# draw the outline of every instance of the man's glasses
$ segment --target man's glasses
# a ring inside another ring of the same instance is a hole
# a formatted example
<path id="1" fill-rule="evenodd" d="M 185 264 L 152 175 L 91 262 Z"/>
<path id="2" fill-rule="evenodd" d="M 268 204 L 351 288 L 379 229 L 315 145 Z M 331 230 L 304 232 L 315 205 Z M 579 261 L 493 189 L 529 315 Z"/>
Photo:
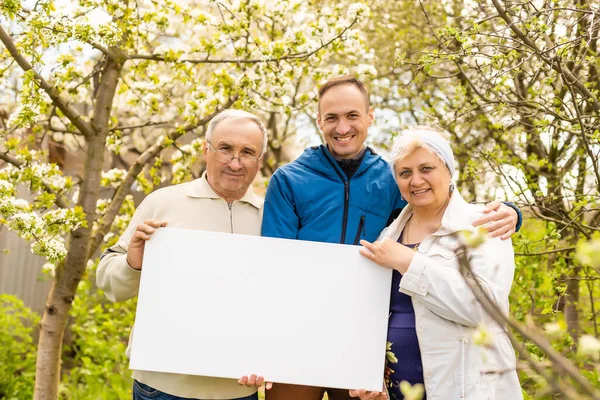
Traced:
<path id="1" fill-rule="evenodd" d="M 234 158 L 238 158 L 239 162 L 245 167 L 253 167 L 257 165 L 260 157 L 244 154 L 242 154 L 236 157 L 232 151 L 228 149 L 215 149 L 211 143 L 207 141 L 207 143 L 210 148 L 216 155 L 216 159 L 221 162 L 228 164 L 233 161 Z"/>

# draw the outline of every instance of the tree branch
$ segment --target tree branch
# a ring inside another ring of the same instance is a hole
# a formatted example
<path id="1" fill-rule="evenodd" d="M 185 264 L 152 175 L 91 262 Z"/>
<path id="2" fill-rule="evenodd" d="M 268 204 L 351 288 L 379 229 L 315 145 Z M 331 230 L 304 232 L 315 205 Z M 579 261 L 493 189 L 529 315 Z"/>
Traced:
<path id="1" fill-rule="evenodd" d="M 184 59 L 172 60 L 179 62 L 195 64 L 220 64 L 224 63 L 241 64 L 252 64 L 270 62 L 276 62 L 288 60 L 304 60 L 310 57 L 337 40 L 343 37 L 344 34 L 356 24 L 358 18 L 355 18 L 343 31 L 317 48 L 309 52 L 293 54 L 280 57 L 273 57 L 261 59 L 210 59 Z M 157 61 L 167 61 L 164 56 L 158 55 L 133 54 L 126 57 L 130 60 L 141 59 Z"/>
<path id="2" fill-rule="evenodd" d="M 515 252 L 514 254 L 520 256 L 536 256 L 552 254 L 556 253 L 567 252 L 572 251 L 576 249 L 576 247 L 565 247 L 567 248 L 555 249 L 554 249 L 546 251 L 534 253 L 529 252 L 525 253 L 519 253 Z"/>
<path id="3" fill-rule="evenodd" d="M 172 122 L 170 121 L 165 121 L 161 122 L 149 122 L 142 124 L 130 126 L 118 126 L 114 128 L 110 129 L 111 132 L 116 131 L 128 130 L 147 127 L 152 126 L 156 126 L 172 124 Z"/>
<path id="4" fill-rule="evenodd" d="M 18 64 L 22 70 L 26 72 L 31 70 L 38 85 L 47 93 L 54 103 L 73 124 L 78 128 L 80 132 L 86 136 L 91 136 L 94 132 L 92 125 L 82 119 L 81 115 L 73 108 L 59 95 L 58 91 L 37 73 L 32 66 L 18 50 L 15 45 L 12 39 L 4 29 L 0 25 L 0 39 L 7 49 L 13 58 Z"/>
<path id="5" fill-rule="evenodd" d="M 77 131 L 72 131 L 65 128 L 58 127 L 52 126 L 50 122 L 48 122 L 48 124 L 47 129 L 53 132 L 57 132 L 61 133 L 77 135 L 78 136 L 82 136 L 82 133 Z"/>
<path id="6" fill-rule="evenodd" d="M 561 72 L 561 76 L 565 82 L 565 84 L 569 91 L 571 95 L 571 100 L 576 112 L 580 124 L 581 134 L 582 140 L 587 154 L 590 158 L 595 175 L 597 185 L 600 185 L 600 173 L 598 165 L 598 159 L 592 151 L 588 142 L 584 124 L 581 115 L 581 111 L 577 102 L 577 98 L 572 87 Z M 562 69 L 561 65 L 557 65 L 560 71 Z"/>
<path id="7" fill-rule="evenodd" d="M 565 77 L 566 82 L 575 86 L 581 94 L 585 96 L 595 111 L 600 113 L 600 104 L 594 95 L 585 85 L 585 84 L 578 80 L 573 73 L 567 66 L 562 64 L 558 56 L 550 57 L 545 56 L 543 51 L 523 32 L 518 28 L 499 1 L 500 0 L 491 0 L 500 16 L 517 37 L 527 46 L 536 52 L 539 58 L 558 73 Z"/>

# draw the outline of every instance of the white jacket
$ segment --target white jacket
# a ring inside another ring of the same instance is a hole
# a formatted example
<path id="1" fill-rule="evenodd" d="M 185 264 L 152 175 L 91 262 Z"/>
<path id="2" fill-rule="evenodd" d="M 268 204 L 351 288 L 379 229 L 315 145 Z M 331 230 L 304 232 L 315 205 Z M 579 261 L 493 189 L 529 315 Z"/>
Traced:
<path id="1" fill-rule="evenodd" d="M 407 271 L 402 278 L 399 291 L 411 296 L 415 314 L 416 328 L 422 359 L 427 400 L 514 400 L 523 398 L 516 371 L 516 360 L 514 351 L 503 327 L 494 323 L 474 297 L 472 292 L 460 273 L 455 249 L 459 239 L 454 234 L 462 230 L 473 230 L 472 221 L 482 215 L 482 207 L 469 204 L 455 190 L 444 213 L 440 229 L 421 243 Z M 468 256 L 473 272 L 489 295 L 507 316 L 509 307 L 508 300 L 515 267 L 511 240 L 489 239 L 478 248 L 470 250 Z M 393 223 L 382 232 L 378 240 L 392 239 L 397 240 L 413 211 L 408 205 Z M 472 338 L 479 322 L 484 322 L 493 336 L 493 344 L 489 349 L 474 344 Z M 402 354 L 395 354 L 401 363 Z"/>

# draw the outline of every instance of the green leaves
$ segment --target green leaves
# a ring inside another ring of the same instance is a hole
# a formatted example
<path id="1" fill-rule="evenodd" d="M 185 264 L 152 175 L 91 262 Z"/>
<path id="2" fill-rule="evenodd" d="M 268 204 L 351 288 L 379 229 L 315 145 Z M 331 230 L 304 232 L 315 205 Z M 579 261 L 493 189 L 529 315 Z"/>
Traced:
<path id="1" fill-rule="evenodd" d="M 78 286 L 77 295 L 70 313 L 74 322 L 72 326 L 72 340 L 63 357 L 63 362 L 72 366 L 62 385 L 63 397 L 67 399 L 96 400 L 101 399 L 106 400 L 131 397 L 132 380 L 130 376 L 126 354 L 127 344 L 134 320 L 136 301 L 132 300 L 122 303 L 112 303 L 106 300 L 103 293 L 97 290 L 94 283 L 97 260 L 89 261 L 84 278 Z"/>
<path id="2" fill-rule="evenodd" d="M 7 15 L 10 20 L 14 19 L 15 15 L 16 15 L 20 12 L 22 8 L 21 1 L 19 0 L 3 0 L 0 4 L 0 12 L 5 15 Z"/>
<path id="3" fill-rule="evenodd" d="M 33 392 L 35 376 L 36 347 L 33 341 L 33 332 L 40 320 L 39 316 L 24 305 L 23 301 L 13 296 L 5 294 L 0 294 L 0 343 L 3 343 L 0 347 L 0 397 L 7 399 L 18 399 L 33 398 Z"/>
<path id="4" fill-rule="evenodd" d="M 392 343 L 390 342 L 386 342 L 386 359 L 388 363 L 397 363 L 398 361 L 397 357 L 396 356 L 392 351 Z"/>

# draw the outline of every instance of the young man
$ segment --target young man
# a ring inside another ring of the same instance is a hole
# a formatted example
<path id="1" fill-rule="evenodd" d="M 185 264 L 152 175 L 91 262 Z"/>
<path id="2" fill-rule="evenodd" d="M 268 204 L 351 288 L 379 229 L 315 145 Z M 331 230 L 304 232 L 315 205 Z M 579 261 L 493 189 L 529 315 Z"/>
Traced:
<path id="1" fill-rule="evenodd" d="M 295 161 L 277 170 L 271 179 L 266 196 L 262 232 L 263 236 L 357 245 L 361 238 L 373 242 L 389 222 L 397 216 L 406 203 L 401 197 L 389 165 L 378 155 L 364 144 L 374 117 L 367 90 L 362 82 L 351 76 L 344 76 L 329 80 L 319 90 L 318 124 L 322 131 L 326 144 L 309 148 Z M 330 400 L 350 399 L 348 390 L 334 389 L 282 384 L 274 384 L 267 396 L 267 400 L 320 400 L 327 391 Z M 498 210 L 475 222 L 479 225 L 486 224 L 492 235 L 507 238 L 514 233 L 519 219 L 516 211 L 505 205 L 495 202 L 488 205 L 488 211 Z"/>

